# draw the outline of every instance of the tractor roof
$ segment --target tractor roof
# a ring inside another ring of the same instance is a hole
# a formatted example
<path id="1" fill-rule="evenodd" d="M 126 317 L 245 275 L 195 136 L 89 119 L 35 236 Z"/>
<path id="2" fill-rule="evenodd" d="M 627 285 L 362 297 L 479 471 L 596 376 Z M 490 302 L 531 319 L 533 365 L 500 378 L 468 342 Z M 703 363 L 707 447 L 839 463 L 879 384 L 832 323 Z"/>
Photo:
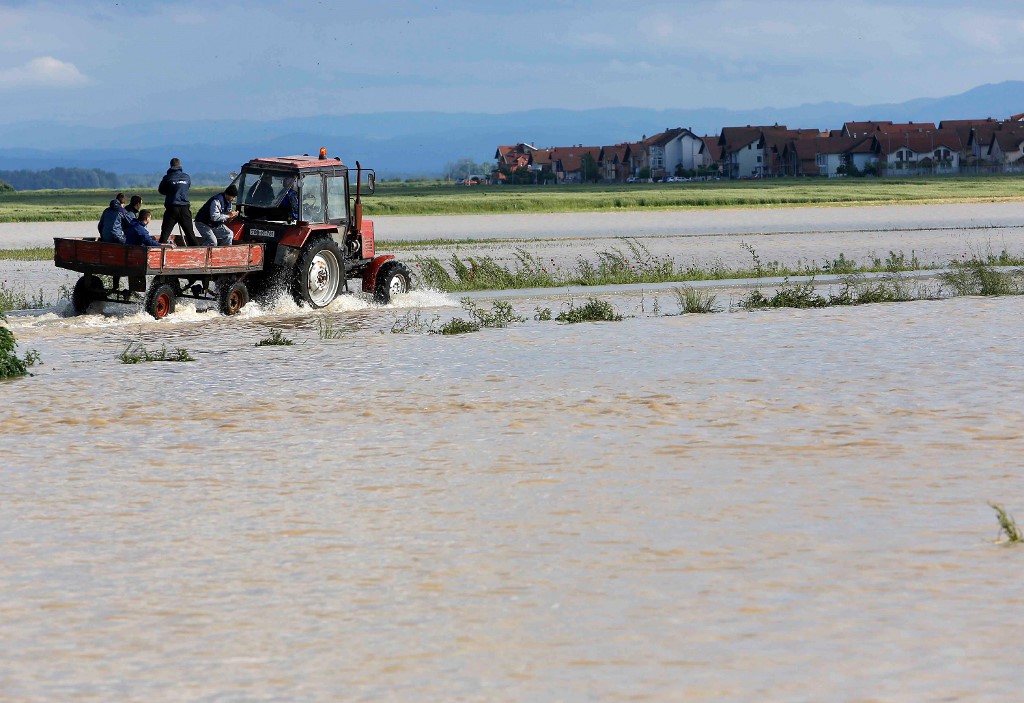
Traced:
<path id="1" fill-rule="evenodd" d="M 336 170 L 340 168 L 346 168 L 339 158 L 328 158 L 322 159 L 305 155 L 257 158 L 251 160 L 246 164 L 250 166 L 286 170 Z"/>

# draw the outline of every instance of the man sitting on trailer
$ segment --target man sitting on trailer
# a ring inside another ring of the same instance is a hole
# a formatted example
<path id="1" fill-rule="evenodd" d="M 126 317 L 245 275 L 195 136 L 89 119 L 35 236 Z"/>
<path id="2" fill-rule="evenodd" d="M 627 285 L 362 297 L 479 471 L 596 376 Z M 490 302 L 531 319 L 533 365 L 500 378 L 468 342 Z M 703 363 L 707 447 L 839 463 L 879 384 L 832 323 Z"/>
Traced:
<path id="1" fill-rule="evenodd" d="M 123 229 L 123 225 L 128 216 L 124 207 L 125 197 L 123 193 L 118 193 L 103 212 L 97 226 L 101 241 L 112 243 L 125 243 L 125 235 Z"/>
<path id="2" fill-rule="evenodd" d="M 195 224 L 203 245 L 210 246 L 231 246 L 234 234 L 226 224 L 236 217 L 237 213 L 232 212 L 232 205 L 238 193 L 237 189 L 232 183 L 223 192 L 212 197 L 205 203 L 196 215 Z"/>
<path id="3" fill-rule="evenodd" d="M 130 222 L 125 228 L 126 245 L 138 245 L 150 247 L 157 246 L 170 247 L 174 246 L 173 242 L 162 244 L 150 236 L 146 227 L 151 220 L 151 211 L 147 209 L 140 210 L 138 218 Z"/>

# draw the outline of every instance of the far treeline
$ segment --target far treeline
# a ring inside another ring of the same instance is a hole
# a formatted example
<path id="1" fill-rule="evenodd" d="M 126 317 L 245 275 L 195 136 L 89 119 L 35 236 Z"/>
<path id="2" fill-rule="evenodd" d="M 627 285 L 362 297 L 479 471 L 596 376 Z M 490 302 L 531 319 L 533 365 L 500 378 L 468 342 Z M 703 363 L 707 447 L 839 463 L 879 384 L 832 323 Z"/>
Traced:
<path id="1" fill-rule="evenodd" d="M 59 167 L 43 171 L 21 170 L 0 170 L 0 191 L 5 191 L 9 189 L 20 190 L 68 189 L 114 189 L 120 187 L 122 181 L 117 174 L 99 169 L 91 169 Z"/>

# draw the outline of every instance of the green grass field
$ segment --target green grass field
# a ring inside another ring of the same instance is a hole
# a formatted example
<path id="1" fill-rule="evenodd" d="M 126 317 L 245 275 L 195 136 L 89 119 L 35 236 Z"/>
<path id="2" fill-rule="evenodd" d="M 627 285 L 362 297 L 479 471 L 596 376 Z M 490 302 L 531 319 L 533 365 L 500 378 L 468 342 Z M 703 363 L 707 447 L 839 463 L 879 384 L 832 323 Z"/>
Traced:
<path id="1" fill-rule="evenodd" d="M 366 215 L 440 215 L 506 213 L 543 213 L 616 210 L 818 206 L 1024 201 L 1024 174 L 990 176 L 838 179 L 777 179 L 765 181 L 724 181 L 703 183 L 533 186 L 483 186 L 465 187 L 436 183 L 378 183 L 377 192 L 363 201 Z M 96 221 L 114 193 L 107 191 L 63 191 L 29 191 L 0 194 L 0 223 L 19 222 Z M 162 212 L 162 197 L 153 190 L 137 191 L 158 218 Z M 219 189 L 195 187 L 192 191 L 193 211 Z"/>

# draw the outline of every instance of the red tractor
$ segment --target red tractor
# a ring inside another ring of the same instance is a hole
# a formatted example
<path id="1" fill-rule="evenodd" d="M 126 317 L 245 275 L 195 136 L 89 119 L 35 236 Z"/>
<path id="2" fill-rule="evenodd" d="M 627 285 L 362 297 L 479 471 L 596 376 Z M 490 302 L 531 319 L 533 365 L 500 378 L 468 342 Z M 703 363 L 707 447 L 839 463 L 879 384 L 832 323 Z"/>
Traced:
<path id="1" fill-rule="evenodd" d="M 55 239 L 55 261 L 57 266 L 83 272 L 74 289 L 73 306 L 80 315 L 93 300 L 128 302 L 134 292 L 146 292 L 145 307 L 157 319 L 174 311 L 176 298 L 217 299 L 224 314 L 235 314 L 252 297 L 267 297 L 284 288 L 298 301 L 316 309 L 329 305 L 341 292 L 350 292 L 349 279 L 360 279 L 362 291 L 385 303 L 410 289 L 411 277 L 408 268 L 391 255 L 375 255 L 373 221 L 363 218 L 361 198 L 364 181 L 368 194 L 374 191 L 375 173 L 356 164 L 353 196 L 349 168 L 321 148 L 319 157 L 297 156 L 251 159 L 232 182 L 239 192 L 235 205 L 240 215 L 228 224 L 234 234 L 233 247 L 182 247 L 171 249 L 135 247 L 86 239 Z M 98 275 L 113 276 L 114 285 L 107 289 Z M 128 279 L 128 288 L 120 290 L 120 278 Z M 147 287 L 146 276 L 153 276 Z"/>

